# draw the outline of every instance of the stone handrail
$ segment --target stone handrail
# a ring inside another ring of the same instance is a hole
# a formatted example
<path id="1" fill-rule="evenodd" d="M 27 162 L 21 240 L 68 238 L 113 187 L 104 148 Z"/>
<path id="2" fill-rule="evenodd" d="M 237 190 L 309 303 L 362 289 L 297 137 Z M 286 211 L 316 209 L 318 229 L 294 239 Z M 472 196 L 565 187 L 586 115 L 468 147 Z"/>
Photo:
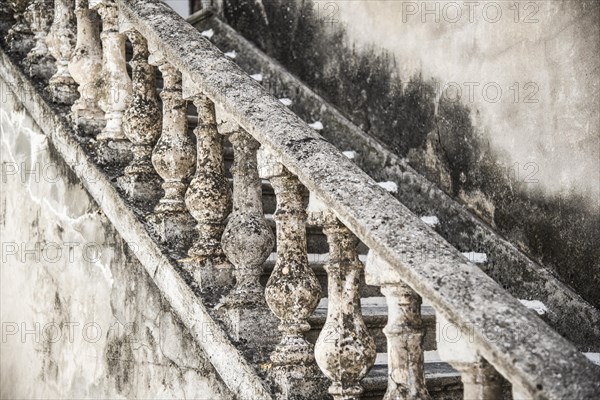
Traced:
<path id="1" fill-rule="evenodd" d="M 513 386 L 513 398 L 590 399 L 600 396 L 596 370 L 585 357 L 455 249 L 258 84 L 164 3 L 158 0 L 77 1 L 57 0 L 48 43 L 59 69 L 50 80 L 48 92 L 56 103 L 71 104 L 76 98 L 76 80 L 81 98 L 73 108 L 76 125 L 103 128 L 96 136 L 100 164 L 128 164 L 118 184 L 133 198 L 146 199 L 159 175 L 164 194 L 147 220 L 164 243 L 183 243 L 196 224 L 198 234 L 184 262 L 197 272 L 204 289 L 232 284 L 231 273 L 237 278 L 222 307 L 232 320 L 232 338 L 240 339 L 260 321 L 272 321 L 272 314 L 251 321 L 244 326 L 244 312 L 269 307 L 280 321 L 281 340 L 271 355 L 273 377 L 284 398 L 292 398 L 294 377 L 302 376 L 303 382 L 315 374 L 313 349 L 304 337 L 308 318 L 318 304 L 320 288 L 307 262 L 305 228 L 306 222 L 322 225 L 330 243 L 328 322 L 334 325 L 339 339 L 331 345 L 319 340 L 316 362 L 333 383 L 329 390 L 336 399 L 359 398 L 361 391 L 359 382 L 374 362 L 375 350 L 362 321 L 356 283 L 361 264 L 354 249 L 358 238 L 370 248 L 365 274 L 368 283 L 380 286 L 388 302 L 389 318 L 385 331 L 388 341 L 389 373 L 388 398 L 428 398 L 423 377 L 422 329 L 419 308 L 422 296 L 434 307 L 441 321 L 455 324 L 467 337 L 452 345 L 440 343 L 439 354 L 462 373 L 465 398 L 498 398 L 503 375 Z M 234 148 L 233 197 L 229 191 L 223 168 L 223 132 L 217 131 L 216 106 L 235 127 L 228 137 Z M 262 210 L 260 177 L 271 180 L 277 199 L 277 239 L 273 237 Z M 99 45 L 89 5 L 102 16 L 102 85 L 93 85 L 81 69 L 93 65 L 98 70 Z M 264 293 L 257 279 L 276 239 L 278 260 Z M 199 117 L 196 150 L 187 134 L 187 100 L 195 103 Z M 125 34 L 133 45 L 132 82 L 127 75 L 125 57 Z M 163 75 L 162 120 L 154 84 L 156 66 Z M 78 24 L 77 47 L 69 48 L 70 39 L 76 14 Z M 305 186 L 311 193 L 311 203 L 306 211 L 300 194 Z M 88 65 L 70 53 L 95 55 Z M 48 3 L 44 0 L 33 2 L 33 7 Z"/>

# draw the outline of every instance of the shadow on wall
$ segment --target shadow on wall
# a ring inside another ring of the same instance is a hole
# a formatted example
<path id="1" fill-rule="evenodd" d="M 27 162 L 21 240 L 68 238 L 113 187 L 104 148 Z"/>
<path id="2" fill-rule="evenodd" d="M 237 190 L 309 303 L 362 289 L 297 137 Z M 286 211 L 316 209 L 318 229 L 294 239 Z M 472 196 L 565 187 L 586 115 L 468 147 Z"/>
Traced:
<path id="1" fill-rule="evenodd" d="M 281 3 L 277 1 L 226 0 L 224 14 L 228 23 L 333 104 L 363 130 L 382 141 L 397 154 L 408 159 L 412 166 L 499 231 L 514 244 L 554 271 L 562 281 L 570 285 L 589 302 L 600 307 L 600 228 L 600 209 L 593 191 L 583 192 L 574 186 L 551 192 L 538 185 L 536 163 L 514 164 L 507 167 L 504 160 L 511 160 L 510 154 L 491 144 L 489 138 L 477 124 L 482 118 L 478 110 L 474 112 L 461 102 L 439 93 L 440 82 L 433 79 L 426 80 L 419 73 L 407 80 L 401 79 L 395 57 L 385 50 L 370 46 L 357 47 L 351 43 L 343 24 L 331 24 L 323 8 L 309 0 Z"/>

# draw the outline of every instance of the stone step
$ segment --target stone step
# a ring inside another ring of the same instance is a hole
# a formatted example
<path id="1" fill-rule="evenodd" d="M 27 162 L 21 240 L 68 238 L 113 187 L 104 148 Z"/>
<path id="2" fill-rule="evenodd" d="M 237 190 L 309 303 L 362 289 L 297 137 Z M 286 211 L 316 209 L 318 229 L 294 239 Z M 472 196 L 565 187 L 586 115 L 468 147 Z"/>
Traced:
<path id="1" fill-rule="evenodd" d="M 387 308 L 384 297 L 363 297 L 361 300 L 361 307 L 363 318 L 368 329 L 376 344 L 377 351 L 383 353 L 387 351 L 387 345 L 386 338 L 382 331 L 387 322 Z M 435 312 L 432 307 L 425 305 L 421 307 L 423 323 L 425 328 L 424 347 L 425 351 L 436 350 L 436 331 Z M 309 319 L 311 329 L 307 335 L 308 341 L 315 344 L 321 330 L 325 323 L 327 314 L 327 299 L 323 298 L 314 313 Z"/>
<path id="2" fill-rule="evenodd" d="M 432 398 L 436 400 L 462 400 L 463 387 L 459 373 L 448 364 L 440 361 L 435 352 L 426 352 L 424 369 L 427 389 Z M 388 375 L 387 354 L 383 353 L 378 353 L 375 364 L 368 374 L 362 381 L 362 385 L 365 390 L 361 398 L 363 400 L 378 400 L 383 399 L 388 385 Z"/>

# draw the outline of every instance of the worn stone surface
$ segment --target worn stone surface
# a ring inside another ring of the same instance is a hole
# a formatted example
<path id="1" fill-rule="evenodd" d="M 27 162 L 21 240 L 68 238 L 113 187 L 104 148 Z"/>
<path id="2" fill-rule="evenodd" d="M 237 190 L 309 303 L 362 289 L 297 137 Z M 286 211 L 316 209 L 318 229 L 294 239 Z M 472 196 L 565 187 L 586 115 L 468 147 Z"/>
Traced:
<path id="1" fill-rule="evenodd" d="M 437 215 L 441 224 L 435 228 L 442 237 L 455 247 L 464 251 L 471 251 L 475 248 L 487 252 L 489 262 L 481 268 L 515 297 L 539 299 L 549 306 L 550 311 L 547 316 L 548 323 L 562 335 L 577 344 L 581 351 L 600 351 L 600 311 L 592 306 L 571 289 L 561 282 L 543 266 L 529 257 L 518 248 L 503 238 L 492 228 L 413 169 L 406 160 L 400 158 L 378 141 L 364 132 L 325 100 L 271 58 L 260 51 L 229 26 L 218 19 L 206 17 L 193 24 L 201 30 L 213 29 L 214 34 L 211 41 L 221 48 L 239 50 L 235 62 L 251 74 L 262 70 L 264 87 L 276 96 L 293 96 L 293 104 L 289 107 L 307 121 L 320 120 L 325 128 L 319 132 L 342 152 L 351 149 L 357 152 L 356 163 L 376 181 L 391 181 L 396 183 L 399 189 L 396 197 L 413 212 L 419 215 Z M 573 326 L 580 327 L 574 331 Z"/>
<path id="2" fill-rule="evenodd" d="M 136 243 L 129 248 L 140 261 L 141 265 L 172 309 L 179 318 L 193 339 L 206 353 L 219 376 L 236 397 L 242 399 L 267 399 L 271 398 L 257 374 L 233 345 L 221 327 L 216 323 L 200 300 L 192 291 L 170 260 L 151 238 L 130 207 L 124 202 L 108 179 L 87 156 L 68 124 L 56 111 L 56 107 L 45 102 L 31 83 L 4 53 L 0 50 L 0 61 L 5 68 L 0 69 L 3 86 L 11 90 L 9 98 L 19 99 L 18 110 L 27 110 L 56 150 L 56 154 L 63 159 L 89 194 L 99 205 L 112 224 L 127 243 Z"/>
<path id="3" fill-rule="evenodd" d="M 275 244 L 272 230 L 265 220 L 262 206 L 261 185 L 258 174 L 256 153 L 259 146 L 258 142 L 242 129 L 239 129 L 229 137 L 234 149 L 234 163 L 230 170 L 233 176 L 233 210 L 221 239 L 223 251 L 234 267 L 235 286 L 226 296 L 221 312 L 225 317 L 231 334 L 234 338 L 250 340 L 255 343 L 267 344 L 272 342 L 277 335 L 273 333 L 274 317 L 269 313 L 265 303 L 264 290 L 259 281 L 263 269 L 262 265 L 271 253 Z"/>
<path id="4" fill-rule="evenodd" d="M 199 277 L 198 281 L 203 290 L 212 287 L 216 289 L 231 286 L 232 280 L 232 265 L 226 258 L 221 245 L 221 239 L 226 225 L 225 221 L 232 209 L 232 196 L 229 182 L 225 175 L 223 152 L 224 138 L 217 130 L 217 126 L 214 105 L 211 100 L 202 95 L 195 95 L 193 99 L 198 115 L 198 124 L 194 132 L 196 136 L 197 150 L 196 172 L 186 192 L 185 199 L 187 208 L 197 222 L 196 229 L 197 235 L 193 244 L 188 251 L 192 271 L 193 275 Z"/>
<path id="5" fill-rule="evenodd" d="M 383 331 L 387 338 L 388 368 L 388 389 L 384 398 L 388 400 L 405 398 L 426 400 L 430 398 L 425 384 L 424 369 L 424 349 L 423 342 L 425 331 L 421 316 L 421 297 L 408 286 L 402 282 L 395 282 L 379 272 L 385 262 L 373 252 L 370 251 L 367 259 L 368 271 L 366 275 L 366 281 L 372 284 L 381 285 L 382 294 L 386 297 L 388 308 L 388 321 Z"/>
<path id="6" fill-rule="evenodd" d="M 8 44 L 10 50 L 24 57 L 34 44 L 34 38 L 30 27 L 26 20 L 26 11 L 29 1 L 25 0 L 11 0 L 7 2 L 13 13 L 14 23 L 9 30 L 5 39 Z"/>
<path id="7" fill-rule="evenodd" d="M 55 60 L 56 72 L 50 79 L 48 85 L 47 90 L 53 101 L 59 104 L 65 104 L 70 105 L 78 98 L 77 85 L 67 68 L 75 47 L 76 27 L 74 11 L 74 0 L 56 0 L 54 3 L 54 17 L 52 25 L 46 39 L 46 43 L 51 54 Z"/>
<path id="8" fill-rule="evenodd" d="M 385 271 L 393 280 L 405 282 L 420 295 L 426 297 L 438 312 L 443 313 L 460 326 L 474 326 L 474 345 L 495 368 L 538 398 L 593 397 L 600 392 L 592 365 L 568 342 L 533 315 L 485 274 L 464 261 L 462 255 L 450 246 L 419 219 L 349 161 L 333 146 L 324 140 L 276 99 L 270 96 L 254 81 L 165 5 L 155 0 L 131 1 L 121 0 L 122 9 L 149 41 L 160 42 L 165 53 L 175 66 L 190 76 L 213 101 L 221 102 L 228 113 L 232 114 L 240 125 L 270 150 L 309 190 L 314 191 L 359 238 L 393 267 Z M 505 327 L 503 342 L 486 341 L 485 335 L 498 326 Z M 536 338 L 526 335 L 520 336 L 518 330 L 525 325 L 538 333 Z M 548 366 L 541 371 L 536 365 Z M 422 255 L 427 255 L 427 259 L 421 263 Z"/>
<path id="9" fill-rule="evenodd" d="M 278 388 L 281 398 L 288 399 L 306 399 L 315 398 L 320 391 L 318 371 L 315 367 L 314 347 L 305 338 L 306 332 L 311 329 L 307 319 L 314 311 L 321 297 L 321 287 L 313 271 L 308 264 L 306 240 L 306 208 L 302 195 L 303 187 L 298 180 L 264 149 L 260 150 L 260 174 L 262 178 L 269 179 L 274 189 L 277 201 L 277 208 L 274 215 L 277 239 L 277 260 L 265 289 L 265 299 L 270 309 L 280 321 L 279 329 L 282 333 L 281 341 L 270 356 L 273 365 L 271 376 Z"/>
<path id="10" fill-rule="evenodd" d="M 132 144 L 131 149 L 133 156 L 131 163 L 124 170 L 124 175 L 118 178 L 119 185 L 130 199 L 138 203 L 147 201 L 155 195 L 160 186 L 160 179 L 153 167 L 151 159 L 152 149 L 162 132 L 162 116 L 161 109 L 156 91 L 156 68 L 148 63 L 149 53 L 146 40 L 135 30 L 131 30 L 127 33 L 133 48 L 133 56 L 129 64 L 132 69 L 132 90 L 131 97 L 127 100 L 128 105 L 123 115 L 122 129 L 124 134 Z"/>
<path id="11" fill-rule="evenodd" d="M 35 43 L 33 47 L 29 52 L 25 60 L 25 66 L 30 76 L 46 80 L 55 74 L 55 68 L 54 61 L 50 55 L 45 41 L 53 19 L 53 9 L 51 0 L 37 0 L 31 2 L 27 8 L 25 16 L 28 23 L 34 36 Z"/>
<path id="12" fill-rule="evenodd" d="M 458 330 L 459 336 L 453 333 L 449 333 L 443 328 L 451 326 L 449 321 L 442 316 L 440 316 L 437 323 L 438 331 L 438 352 L 441 359 L 447 362 L 460 372 L 463 385 L 464 398 L 479 400 L 478 399 L 502 398 L 504 389 L 507 385 L 506 381 L 485 359 L 480 356 L 470 343 L 470 333 L 467 331 Z M 512 398 L 516 400 L 525 399 L 520 395 Z"/>
<path id="13" fill-rule="evenodd" d="M 186 181 L 193 173 L 195 166 L 196 152 L 187 131 L 187 103 L 181 96 L 181 74 L 171 65 L 166 61 L 158 64 L 165 81 L 164 87 L 160 95 L 163 103 L 163 112 L 162 133 L 152 152 L 152 163 L 156 171 L 164 181 L 162 185 L 165 194 L 155 208 L 155 213 L 187 213 L 184 201 L 184 196 L 187 186 Z"/>
<path id="14" fill-rule="evenodd" d="M 0 111 L 0 155 L 3 165 L 17 166 L 14 174 L 3 174 L 0 201 L 0 234 L 2 238 L 1 297 L 2 327 L 0 397 L 10 399 L 75 398 L 80 399 L 171 398 L 236 399 L 221 379 L 199 341 L 193 337 L 132 251 L 141 249 L 140 242 L 124 241 L 50 141 L 13 96 L 8 96 Z M 32 174 L 22 174 L 27 168 Z"/>
<path id="15" fill-rule="evenodd" d="M 452 366 L 460 372 L 463 385 L 463 396 L 468 399 L 481 400 L 496 398 L 502 398 L 504 379 L 485 359 L 480 358 L 474 363 L 451 363 Z M 522 398 L 517 397 L 517 400 L 521 400 Z"/>
<path id="16" fill-rule="evenodd" d="M 99 105 L 105 115 L 106 125 L 97 136 L 101 163 L 103 162 L 107 164 L 122 161 L 123 153 L 127 153 L 127 147 L 122 142 L 126 142 L 126 137 L 123 132 L 122 123 L 123 114 L 126 109 L 131 91 L 131 81 L 127 73 L 125 54 L 125 36 L 119 32 L 119 20 L 117 4 L 112 0 L 105 0 L 98 3 L 96 8 L 102 20 L 101 40 L 102 44 L 102 66 Z"/>
<path id="17" fill-rule="evenodd" d="M 247 133 L 241 129 L 230 136 L 230 140 L 233 145 L 235 154 L 234 163 L 231 170 L 233 177 L 233 211 L 222 237 L 222 245 L 226 256 L 235 267 L 236 285 L 232 293 L 228 294 L 228 303 L 238 306 L 264 303 L 263 289 L 260 285 L 259 278 L 262 272 L 262 265 L 271 252 L 274 246 L 274 239 L 273 234 L 264 217 L 262 205 L 260 180 L 258 176 L 256 154 L 259 144 Z"/>
<path id="18" fill-rule="evenodd" d="M 336 399 L 359 399 L 363 389 L 360 383 L 374 363 L 376 355 L 375 343 L 368 331 L 362 316 L 360 300 L 360 274 L 364 268 L 358 257 L 356 249 L 358 240 L 351 231 L 341 224 L 333 214 L 327 210 L 325 218 L 321 218 L 321 223 L 328 238 L 329 248 L 329 262 L 324 266 L 328 276 L 328 306 L 327 319 L 315 346 L 315 357 L 320 368 L 332 382 L 328 392 Z"/>
<path id="19" fill-rule="evenodd" d="M 157 65 L 162 73 L 164 81 L 164 87 L 160 95 L 163 107 L 162 112 L 162 132 L 152 151 L 151 160 L 155 170 L 163 180 L 162 187 L 164 194 L 155 207 L 154 212 L 147 217 L 160 241 L 166 243 L 170 243 L 181 249 L 186 249 L 191 243 L 190 234 L 193 230 L 193 219 L 186 209 L 184 198 L 188 180 L 194 171 L 196 160 L 196 152 L 187 130 L 187 101 L 183 100 L 181 90 L 181 73 L 168 63 L 159 52 L 151 52 L 150 61 L 153 65 Z"/>
<path id="20" fill-rule="evenodd" d="M 68 66 L 70 74 L 78 85 L 79 97 L 72 106 L 73 118 L 75 123 L 96 133 L 105 126 L 104 113 L 98 106 L 100 83 L 100 74 L 102 70 L 102 52 L 100 38 L 100 19 L 96 11 L 90 9 L 88 0 L 76 0 L 75 14 L 77 19 L 77 39 L 74 51 Z"/>

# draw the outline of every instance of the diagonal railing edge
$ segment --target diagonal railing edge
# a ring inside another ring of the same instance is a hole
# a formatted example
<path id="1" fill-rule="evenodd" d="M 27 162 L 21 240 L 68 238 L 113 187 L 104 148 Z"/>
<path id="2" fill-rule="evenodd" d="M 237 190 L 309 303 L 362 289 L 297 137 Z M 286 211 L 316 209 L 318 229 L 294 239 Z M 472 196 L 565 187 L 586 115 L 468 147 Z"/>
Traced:
<path id="1" fill-rule="evenodd" d="M 225 384 L 238 398 L 252 400 L 258 399 L 269 400 L 273 398 L 253 368 L 243 357 L 229 339 L 227 334 L 211 316 L 200 298 L 195 295 L 190 287 L 179 274 L 171 261 L 167 258 L 105 175 L 88 157 L 75 137 L 68 123 L 56 113 L 52 105 L 44 100 L 30 80 L 15 66 L 7 54 L 0 47 L 0 79 L 6 83 L 7 87 L 24 106 L 61 156 L 73 171 L 125 241 L 136 244 L 130 248 L 178 316 L 200 346 L 204 349 L 209 360 Z"/>

